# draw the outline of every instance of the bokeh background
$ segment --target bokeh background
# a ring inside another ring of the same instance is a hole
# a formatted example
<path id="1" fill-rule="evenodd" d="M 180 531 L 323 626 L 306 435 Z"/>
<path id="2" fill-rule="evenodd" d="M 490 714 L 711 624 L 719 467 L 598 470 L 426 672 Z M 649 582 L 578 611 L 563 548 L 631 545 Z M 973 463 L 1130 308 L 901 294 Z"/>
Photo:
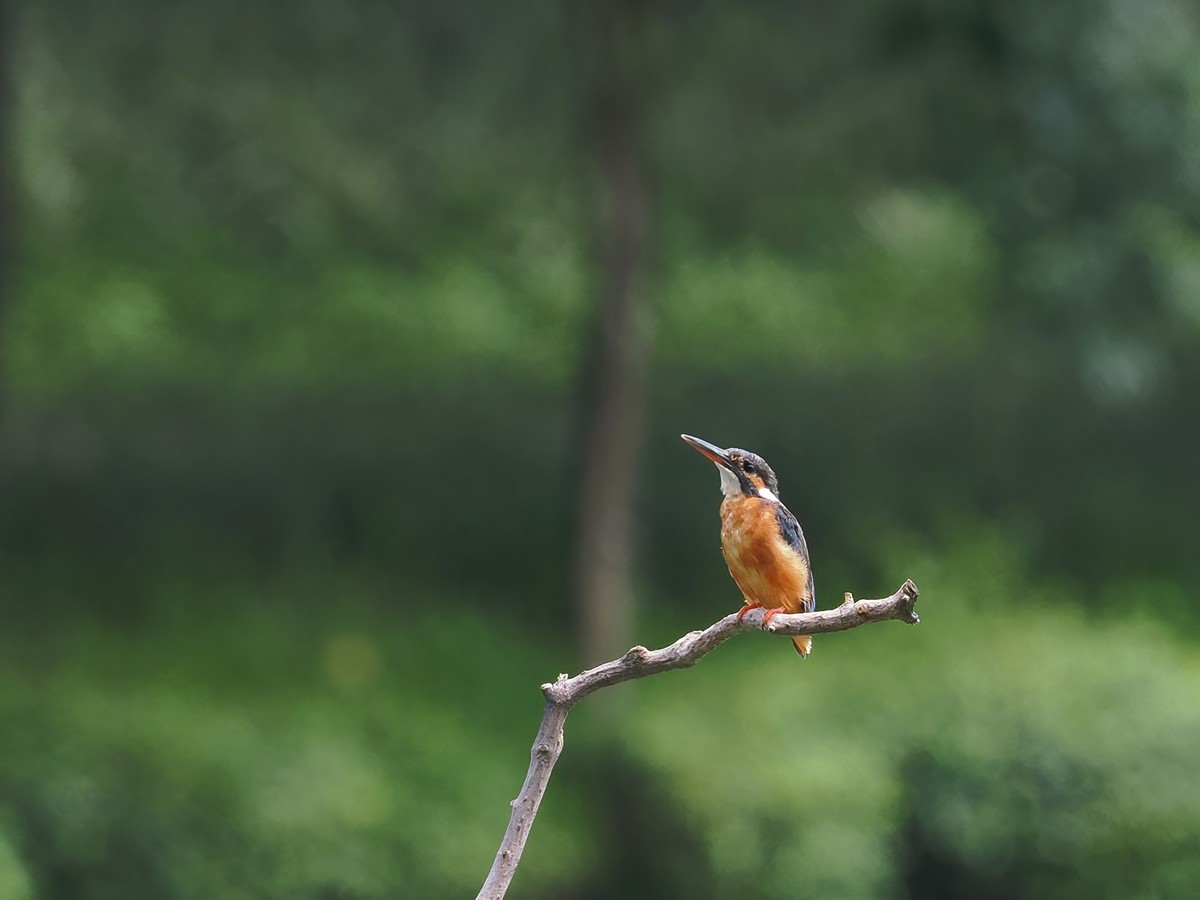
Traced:
<path id="1" fill-rule="evenodd" d="M 489 3 L 3 0 L 0 457 L 0 898 L 444 898 L 473 896 L 493 859 L 542 709 L 538 684 L 636 642 L 657 646 L 735 609 L 740 600 L 718 554 L 716 473 L 676 437 L 681 430 L 764 454 L 808 533 L 820 605 L 890 593 L 908 576 L 922 587 L 921 626 L 882 625 L 820 639 L 806 663 L 784 641 L 745 635 L 690 669 L 619 688 L 581 704 L 511 895 L 530 898 L 1179 898 L 1200 885 L 1200 552 L 1200 13 L 1188 0 L 860 0 L 844 3 Z"/>

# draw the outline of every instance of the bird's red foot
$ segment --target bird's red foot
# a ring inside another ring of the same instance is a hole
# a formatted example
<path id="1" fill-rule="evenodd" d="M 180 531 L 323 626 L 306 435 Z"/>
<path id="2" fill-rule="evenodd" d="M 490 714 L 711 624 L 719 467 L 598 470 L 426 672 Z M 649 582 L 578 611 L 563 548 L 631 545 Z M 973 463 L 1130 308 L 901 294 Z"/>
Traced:
<path id="1" fill-rule="evenodd" d="M 764 604 L 750 603 L 742 607 L 737 614 L 737 619 L 739 623 L 742 621 L 745 614 L 754 609 L 760 609 L 764 608 Z"/>
<path id="2" fill-rule="evenodd" d="M 771 620 L 775 615 L 786 612 L 785 607 L 779 607 L 768 610 L 764 615 L 763 624 L 764 629 L 768 626 Z"/>

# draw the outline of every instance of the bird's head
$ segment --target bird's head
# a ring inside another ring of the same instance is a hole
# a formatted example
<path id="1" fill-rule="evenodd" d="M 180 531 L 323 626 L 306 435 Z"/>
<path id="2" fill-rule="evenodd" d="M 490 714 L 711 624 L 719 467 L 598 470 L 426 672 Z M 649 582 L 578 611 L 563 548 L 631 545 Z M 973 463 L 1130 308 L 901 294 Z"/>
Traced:
<path id="1" fill-rule="evenodd" d="M 778 483 L 775 473 L 763 458 L 749 451 L 737 448 L 722 449 L 706 441 L 683 433 L 683 440 L 716 465 L 720 474 L 722 491 L 726 497 L 737 495 L 756 496 L 778 501 Z"/>

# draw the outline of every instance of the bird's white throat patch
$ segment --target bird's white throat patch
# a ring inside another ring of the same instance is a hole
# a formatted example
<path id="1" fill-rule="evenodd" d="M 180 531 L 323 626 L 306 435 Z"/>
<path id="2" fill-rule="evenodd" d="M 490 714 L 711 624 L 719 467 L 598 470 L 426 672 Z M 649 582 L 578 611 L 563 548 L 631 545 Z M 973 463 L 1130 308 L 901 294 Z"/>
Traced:
<path id="1" fill-rule="evenodd" d="M 738 496 L 742 494 L 741 484 L 737 476 L 723 465 L 717 465 L 722 493 L 726 497 Z M 768 501 L 779 503 L 778 497 L 769 489 L 765 487 L 761 487 L 756 490 L 757 496 Z"/>
<path id="2" fill-rule="evenodd" d="M 740 483 L 736 475 L 724 466 L 718 464 L 717 467 L 720 477 L 720 484 L 723 495 L 727 497 L 735 496 L 741 493 L 741 488 Z"/>

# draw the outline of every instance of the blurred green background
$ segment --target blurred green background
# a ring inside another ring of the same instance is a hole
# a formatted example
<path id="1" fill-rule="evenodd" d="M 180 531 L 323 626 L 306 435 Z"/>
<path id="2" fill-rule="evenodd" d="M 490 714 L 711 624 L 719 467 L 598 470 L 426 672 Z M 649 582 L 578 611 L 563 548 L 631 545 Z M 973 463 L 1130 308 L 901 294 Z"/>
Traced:
<path id="1" fill-rule="evenodd" d="M 546 679 L 634 642 L 657 646 L 734 610 L 741 601 L 719 558 L 716 474 L 676 437 L 681 430 L 764 454 L 809 536 L 820 606 L 890 593 L 908 576 L 922 587 L 921 626 L 882 625 L 820 639 L 806 663 L 782 640 L 743 636 L 690 670 L 617 688 L 581 704 L 510 897 L 535 898 L 1175 898 L 1200 885 L 1200 552 L 1200 12 L 1187 0 L 745 2 L 253 4 L 4 0 L 0 343 L 0 898 L 444 898 L 473 896 L 486 874 L 524 774 Z"/>

